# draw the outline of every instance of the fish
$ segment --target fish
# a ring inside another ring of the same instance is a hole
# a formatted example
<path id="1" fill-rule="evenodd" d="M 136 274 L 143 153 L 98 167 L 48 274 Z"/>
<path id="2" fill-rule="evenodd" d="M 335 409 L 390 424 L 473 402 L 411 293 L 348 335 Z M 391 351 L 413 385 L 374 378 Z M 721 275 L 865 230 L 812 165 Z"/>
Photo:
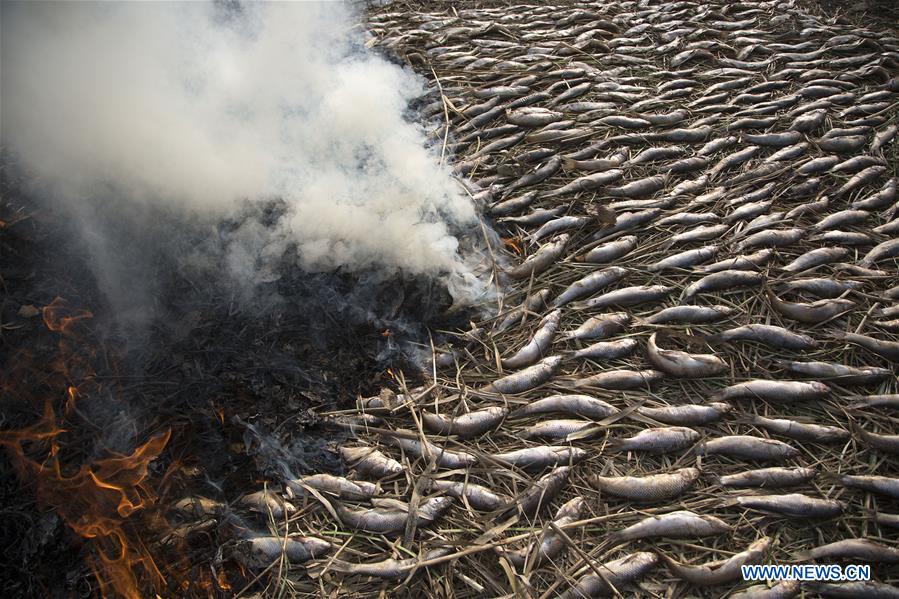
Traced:
<path id="1" fill-rule="evenodd" d="M 706 338 L 708 342 L 713 343 L 741 341 L 750 341 L 759 342 L 773 347 L 794 350 L 810 350 L 816 348 L 818 344 L 814 339 L 807 335 L 796 333 L 775 325 L 750 324 L 726 330 L 720 333 L 711 335 Z"/>
<path id="2" fill-rule="evenodd" d="M 330 494 L 342 499 L 349 499 L 362 501 L 369 499 L 378 493 L 378 485 L 369 482 L 360 480 L 350 480 L 346 478 L 327 474 L 312 474 L 293 479 L 285 479 L 285 485 L 298 495 L 308 494 L 307 487 L 323 493 Z"/>
<path id="3" fill-rule="evenodd" d="M 618 289 L 584 301 L 572 303 L 571 306 L 576 309 L 592 309 L 616 306 L 628 307 L 645 303 L 657 301 L 667 296 L 673 291 L 672 287 L 661 285 L 648 285 L 644 286 L 634 286 Z"/>
<path id="4" fill-rule="evenodd" d="M 729 596 L 729 599 L 791 599 L 799 594 L 801 587 L 801 582 L 796 580 L 784 580 L 769 588 L 764 584 L 754 585 Z"/>
<path id="5" fill-rule="evenodd" d="M 495 493 L 489 488 L 467 481 L 463 482 L 439 479 L 431 480 L 431 489 L 455 498 L 479 511 L 495 511 L 512 502 L 511 497 Z"/>
<path id="6" fill-rule="evenodd" d="M 856 305 L 855 301 L 844 299 L 821 299 L 810 303 L 804 302 L 786 302 L 778 297 L 768 288 L 767 295 L 772 306 L 775 310 L 788 318 L 802 323 L 813 324 L 824 322 L 851 311 Z"/>
<path id="7" fill-rule="evenodd" d="M 660 371 L 673 376 L 687 378 L 698 378 L 712 376 L 719 374 L 729 369 L 729 365 L 723 359 L 711 354 L 692 354 L 681 351 L 660 349 L 656 343 L 657 333 L 653 333 L 647 343 L 647 354 L 649 362 Z"/>
<path id="8" fill-rule="evenodd" d="M 845 599 L 899 599 L 899 590 L 895 586 L 875 581 L 866 581 L 862 582 L 845 582 L 839 583 L 817 582 L 804 582 L 805 587 L 810 591 L 826 598 Z"/>
<path id="9" fill-rule="evenodd" d="M 621 237 L 617 240 L 605 243 L 591 249 L 581 256 L 575 258 L 576 261 L 597 264 L 606 263 L 625 256 L 637 247 L 638 241 L 636 236 L 630 235 Z"/>
<path id="10" fill-rule="evenodd" d="M 722 305 L 701 306 L 693 305 L 683 305 L 666 308 L 648 317 L 643 321 L 649 324 L 666 324 L 671 323 L 704 324 L 726 319 L 734 315 L 734 309 L 728 306 Z"/>
<path id="11" fill-rule="evenodd" d="M 481 392 L 507 393 L 511 394 L 524 392 L 548 381 L 557 372 L 562 360 L 562 356 L 549 356 L 541 360 L 536 364 L 519 371 L 500 378 L 481 388 Z"/>
<path id="12" fill-rule="evenodd" d="M 442 435 L 455 435 L 463 439 L 478 436 L 497 427 L 503 420 L 508 413 L 508 408 L 494 406 L 452 417 L 445 415 L 421 411 L 422 424 L 430 431 Z"/>
<path id="13" fill-rule="evenodd" d="M 890 497 L 899 498 L 899 479 L 884 476 L 872 475 L 848 475 L 844 474 L 836 477 L 842 485 L 846 487 L 855 488 L 882 494 Z"/>
<path id="14" fill-rule="evenodd" d="M 562 464 L 574 464 L 584 459 L 588 453 L 584 450 L 579 448 L 559 446 L 536 446 L 492 455 L 491 458 L 496 461 L 525 469 L 533 469 L 537 470 Z"/>
<path id="15" fill-rule="evenodd" d="M 700 294 L 732 289 L 737 287 L 758 286 L 765 282 L 765 276 L 761 273 L 739 270 L 722 270 L 705 276 L 686 287 L 681 296 L 681 302 L 688 301 Z"/>
<path id="16" fill-rule="evenodd" d="M 866 445 L 888 453 L 899 453 L 899 435 L 871 433 L 856 425 L 854 431 Z"/>
<path id="17" fill-rule="evenodd" d="M 370 475 L 380 478 L 392 476 L 405 472 L 404 467 L 398 462 L 376 449 L 369 447 L 356 447 L 342 446 L 339 451 L 342 459 L 350 464 L 358 472 L 363 475 Z"/>
<path id="18" fill-rule="evenodd" d="M 891 362 L 899 364 L 899 342 L 886 341 L 873 338 L 873 337 L 847 332 L 838 332 L 833 335 L 838 339 L 856 345 L 860 346 L 882 357 Z"/>
<path id="19" fill-rule="evenodd" d="M 795 448 L 785 443 L 776 440 L 746 435 L 729 435 L 705 441 L 697 446 L 696 451 L 697 455 L 721 455 L 738 459 L 780 461 L 797 457 L 800 452 Z"/>
<path id="20" fill-rule="evenodd" d="M 558 308 L 572 301 L 599 290 L 626 277 L 628 273 L 626 269 L 616 266 L 601 269 L 586 276 L 576 281 L 570 285 L 551 303 L 551 307 Z"/>
<path id="21" fill-rule="evenodd" d="M 594 316 L 589 318 L 575 330 L 565 333 L 562 338 L 571 340 L 576 339 L 580 340 L 587 339 L 605 338 L 624 331 L 630 323 L 632 318 L 627 312 L 615 312 Z"/>
<path id="22" fill-rule="evenodd" d="M 495 330 L 498 332 L 504 331 L 511 327 L 517 322 L 523 322 L 529 313 L 542 311 L 542 308 L 546 305 L 550 293 L 550 289 L 542 289 L 527 297 L 523 304 L 509 313 L 497 326 Z"/>
<path id="23" fill-rule="evenodd" d="M 570 357 L 575 359 L 611 360 L 623 358 L 633 353 L 640 344 L 635 338 L 626 338 L 614 341 L 605 341 L 597 342 L 571 353 Z"/>
<path id="24" fill-rule="evenodd" d="M 632 437 L 621 439 L 609 439 L 606 446 L 613 451 L 641 451 L 653 454 L 658 454 L 679 451 L 691 446 L 701 437 L 697 431 L 686 427 L 673 426 L 669 427 L 649 428 L 641 431 Z"/>
<path id="25" fill-rule="evenodd" d="M 298 511 L 296 507 L 272 491 L 265 490 L 252 493 L 246 494 L 237 499 L 235 503 L 252 511 L 277 519 L 281 519 L 289 517 Z"/>
<path id="26" fill-rule="evenodd" d="M 831 564 L 834 559 L 853 559 L 867 563 L 899 563 L 899 549 L 872 541 L 868 539 L 846 539 L 815 547 L 811 550 L 799 552 L 798 557 L 803 560 L 813 559 L 818 560 L 829 560 Z"/>
<path id="27" fill-rule="evenodd" d="M 732 527 L 716 517 L 708 515 L 702 515 L 686 510 L 678 510 L 663 515 L 649 516 L 632 525 L 621 530 L 612 532 L 607 535 L 607 545 L 615 546 L 635 540 L 649 538 L 696 538 L 720 535 L 731 531 Z"/>
<path id="28" fill-rule="evenodd" d="M 540 247 L 535 253 L 529 256 L 522 263 L 516 267 L 506 270 L 506 274 L 513 279 L 524 279 L 540 273 L 547 268 L 561 256 L 564 251 L 570 237 L 567 233 L 562 233 L 549 242 Z"/>
<path id="29" fill-rule="evenodd" d="M 816 469 L 807 467 L 790 468 L 784 467 L 769 467 L 728 475 L 717 476 L 717 483 L 724 487 L 747 488 L 778 488 L 801 485 L 813 479 L 816 475 Z"/>
<path id="30" fill-rule="evenodd" d="M 504 368 L 519 368 L 531 365 L 543 357 L 550 347 L 559 325 L 561 314 L 561 310 L 553 310 L 541 320 L 535 333 L 528 343 L 510 357 L 501 359 L 501 363 Z"/>
<path id="31" fill-rule="evenodd" d="M 733 409 L 729 403 L 713 402 L 705 405 L 697 404 L 677 405 L 660 408 L 653 408 L 641 406 L 636 409 L 638 413 L 665 424 L 683 426 L 696 426 L 708 424 L 718 421 L 725 414 L 730 413 Z"/>
<path id="32" fill-rule="evenodd" d="M 773 542 L 769 537 L 764 537 L 755 541 L 745 550 L 734 555 L 727 559 L 709 563 L 699 566 L 691 566 L 682 564 L 663 554 L 659 554 L 668 566 L 672 574 L 684 581 L 699 586 L 711 586 L 720 585 L 742 579 L 742 565 L 761 563 Z"/>
<path id="33" fill-rule="evenodd" d="M 445 547 L 430 550 L 420 557 L 416 557 L 399 560 L 390 558 L 376 562 L 362 563 L 353 563 L 338 559 L 329 560 L 327 566 L 329 571 L 347 574 L 388 579 L 400 579 L 407 578 L 414 569 L 427 567 L 421 563 L 447 556 L 453 552 L 453 548 Z"/>
<path id="34" fill-rule="evenodd" d="M 554 469 L 542 477 L 533 485 L 520 494 L 514 503 L 518 512 L 528 518 L 532 518 L 542 511 L 548 508 L 553 500 L 561 491 L 567 483 L 572 468 L 568 466 L 562 466 Z"/>
<path id="35" fill-rule="evenodd" d="M 460 451 L 452 451 L 428 441 L 409 437 L 414 437 L 415 433 L 398 429 L 396 433 L 405 433 L 409 436 L 388 436 L 387 441 L 413 456 L 429 461 L 434 460 L 438 466 L 452 469 L 468 467 L 477 463 L 479 459 L 473 454 Z"/>
<path id="36" fill-rule="evenodd" d="M 509 419 L 518 419 L 538 414 L 553 413 L 560 413 L 600 420 L 619 413 L 618 409 L 604 401 L 587 395 L 573 395 L 554 395 L 531 402 L 524 406 L 515 410 L 509 415 Z"/>
<path id="37" fill-rule="evenodd" d="M 638 552 L 607 562 L 596 567 L 600 574 L 594 573 L 592 569 L 582 570 L 587 573 L 580 576 L 573 586 L 560 595 L 558 599 L 576 599 L 591 598 L 611 595 L 636 580 L 642 577 L 657 565 L 659 559 L 655 553 L 647 552 Z"/>
<path id="38" fill-rule="evenodd" d="M 325 556 L 333 550 L 332 544 L 326 540 L 315 537 L 292 534 L 284 536 L 258 536 L 240 540 L 234 550 L 234 557 L 245 566 L 251 569 L 264 569 L 283 558 L 289 563 L 298 564 Z"/>
<path id="39" fill-rule="evenodd" d="M 643 388 L 650 386 L 665 377 L 663 372 L 649 369 L 645 370 L 615 369 L 606 371 L 569 382 L 567 385 L 573 388 L 594 387 L 603 389 L 620 390 Z"/>
<path id="40" fill-rule="evenodd" d="M 394 534 L 403 531 L 410 516 L 408 503 L 396 502 L 396 504 L 391 503 L 390 507 L 358 508 L 352 508 L 340 503 L 334 504 L 335 511 L 342 525 L 346 526 L 352 529 L 381 534 Z M 416 528 L 423 528 L 431 524 L 443 515 L 451 506 L 454 498 L 446 496 L 438 496 L 423 501 L 419 506 L 415 516 Z"/>
<path id="41" fill-rule="evenodd" d="M 844 506 L 840 501 L 817 498 L 798 493 L 778 495 L 762 495 L 740 496 L 734 497 L 732 501 L 737 505 L 751 509 L 775 513 L 794 518 L 831 518 L 843 514 Z"/>
<path id="42" fill-rule="evenodd" d="M 893 371 L 885 368 L 875 367 L 853 367 L 840 364 L 816 361 L 806 362 L 787 360 L 777 360 L 776 362 L 791 372 L 825 380 L 830 379 L 838 380 L 842 384 L 868 384 L 882 380 L 891 376 Z"/>
<path id="43" fill-rule="evenodd" d="M 787 419 L 776 419 L 755 415 L 749 420 L 752 424 L 767 431 L 801 441 L 822 443 L 841 442 L 846 440 L 852 435 L 847 430 L 837 427 L 803 423 Z"/>
<path id="44" fill-rule="evenodd" d="M 520 550 L 511 551 L 500 548 L 499 553 L 507 559 L 516 567 L 520 569 L 525 567 L 529 560 L 535 568 L 559 556 L 565 548 L 565 540 L 554 528 L 547 528 L 536 540 Z M 558 527 L 575 522 L 580 518 L 585 509 L 585 500 L 581 497 L 575 497 L 567 502 L 557 510 L 553 518 L 552 522 Z"/>
<path id="45" fill-rule="evenodd" d="M 643 476 L 626 476 L 610 477 L 593 474 L 588 476 L 588 482 L 594 487 L 607 494 L 639 502 L 655 502 L 673 498 L 679 496 L 693 487 L 700 477 L 700 471 L 695 468 L 681 468 L 668 473 Z"/>
<path id="46" fill-rule="evenodd" d="M 527 439 L 539 438 L 546 439 L 565 439 L 570 435 L 576 433 L 580 433 L 595 427 L 594 423 L 590 421 L 571 419 L 553 419 L 539 422 L 536 424 L 526 428 L 520 433 L 521 437 Z M 600 430 L 595 433 L 599 434 Z"/>

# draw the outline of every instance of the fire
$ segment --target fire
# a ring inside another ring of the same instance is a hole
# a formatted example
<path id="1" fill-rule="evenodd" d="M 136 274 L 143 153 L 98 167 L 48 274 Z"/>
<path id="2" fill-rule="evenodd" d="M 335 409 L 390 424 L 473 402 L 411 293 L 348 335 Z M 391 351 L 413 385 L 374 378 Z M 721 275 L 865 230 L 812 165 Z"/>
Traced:
<path id="1" fill-rule="evenodd" d="M 94 552 L 89 564 L 96 574 L 103 595 L 138 599 L 143 596 L 141 588 L 165 589 L 165 580 L 137 529 L 152 528 L 152 523 L 131 521 L 135 515 L 156 503 L 155 492 L 148 482 L 149 466 L 162 452 L 172 435 L 170 430 L 154 435 L 128 454 L 113 453 L 89 463 L 78 463 L 70 435 L 78 425 L 70 420 L 80 401 L 86 401 L 97 388 L 90 365 L 94 351 L 78 344 L 78 328 L 92 317 L 91 312 L 71 310 L 58 298 L 43 309 L 43 318 L 48 329 L 60 334 L 60 354 L 55 371 L 64 381 L 48 380 L 51 390 L 43 400 L 42 416 L 33 425 L 17 430 L 0 432 L 0 443 L 7 451 L 24 485 L 34 491 L 38 503 L 43 507 L 52 508 L 73 531 L 93 545 Z"/>
<path id="2" fill-rule="evenodd" d="M 517 254 L 521 255 L 523 252 L 521 245 L 521 238 L 517 237 L 511 238 L 502 238 L 502 241 L 505 246 L 509 248 Z"/>

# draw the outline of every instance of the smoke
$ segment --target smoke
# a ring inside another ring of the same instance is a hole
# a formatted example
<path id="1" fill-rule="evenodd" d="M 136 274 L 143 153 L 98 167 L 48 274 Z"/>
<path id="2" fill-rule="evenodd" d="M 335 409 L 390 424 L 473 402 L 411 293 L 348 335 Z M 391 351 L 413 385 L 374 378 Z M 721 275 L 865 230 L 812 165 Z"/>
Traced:
<path id="1" fill-rule="evenodd" d="M 288 254 L 307 272 L 372 270 L 441 279 L 459 302 L 472 301 L 485 291 L 476 273 L 482 255 L 461 249 L 459 238 L 477 230 L 477 215 L 471 202 L 426 143 L 422 127 L 404 118 L 410 103 L 426 91 L 421 78 L 367 50 L 351 9 L 342 3 L 58 2 L 4 2 L 2 6 L 2 141 L 23 170 L 79 225 L 102 287 L 114 304 L 135 306 L 154 289 L 148 255 L 167 252 L 193 264 L 224 269 L 233 282 L 250 287 L 271 280 L 274 267 Z M 223 237 L 215 224 L 238 216 L 248 203 L 276 201 L 284 207 L 273 222 L 239 221 Z M 200 245 L 176 239 L 179 227 L 202 232 Z"/>

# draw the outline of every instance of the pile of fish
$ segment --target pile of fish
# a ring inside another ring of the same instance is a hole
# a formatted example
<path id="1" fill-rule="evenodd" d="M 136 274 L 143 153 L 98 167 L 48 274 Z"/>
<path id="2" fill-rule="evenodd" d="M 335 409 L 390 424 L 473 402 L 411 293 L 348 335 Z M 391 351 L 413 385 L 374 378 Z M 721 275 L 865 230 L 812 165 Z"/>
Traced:
<path id="1" fill-rule="evenodd" d="M 404 591 L 412 596 L 650 597 L 899 597 L 899 435 L 895 429 L 899 402 L 899 202 L 896 173 L 899 153 L 899 36 L 829 18 L 794 0 L 762 2 L 604 2 L 462 8 L 435 2 L 431 12 L 382 6 L 370 14 L 371 45 L 399 57 L 431 81 L 431 95 L 420 110 L 434 144 L 505 241 L 495 281 L 504 290 L 495 317 L 476 324 L 434 355 L 434 380 L 427 386 L 360 399 L 356 410 L 332 416 L 354 434 L 340 449 L 348 475 L 315 474 L 280 482 L 281 492 L 249 501 L 270 515 L 270 535 L 243 535 L 236 553 L 259 568 L 289 562 L 287 581 L 294 593 L 361 595 Z M 837 583 L 743 583 L 739 566 L 758 563 L 871 563 L 874 581 Z"/>

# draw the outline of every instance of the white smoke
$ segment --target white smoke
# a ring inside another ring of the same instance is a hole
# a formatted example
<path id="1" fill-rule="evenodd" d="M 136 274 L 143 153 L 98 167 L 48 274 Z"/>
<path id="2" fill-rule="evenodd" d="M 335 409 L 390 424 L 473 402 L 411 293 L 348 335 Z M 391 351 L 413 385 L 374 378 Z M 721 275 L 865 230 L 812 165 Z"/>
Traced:
<path id="1" fill-rule="evenodd" d="M 472 204 L 426 144 L 422 128 L 403 119 L 408 103 L 425 91 L 422 79 L 363 48 L 364 34 L 345 4 L 284 2 L 236 4 L 189 2 L 5 2 L 2 6 L 2 144 L 76 217 L 89 222 L 101 208 L 90 204 L 99 196 L 116 198 L 102 207 L 126 215 L 145 214 L 147 205 L 210 222 L 233 215 L 240 201 L 284 198 L 289 212 L 273 229 L 257 227 L 247 231 L 248 244 L 229 249 L 228 262 L 235 276 L 264 280 L 264 260 L 295 246 L 301 265 L 310 270 L 382 268 L 445 278 L 451 290 L 479 293 L 471 262 L 459 249 L 458 230 L 476 230 L 477 217 Z M 87 223 L 96 253 L 110 253 L 96 263 L 115 262 L 115 250 L 92 221 Z M 108 287 L 130 284 L 106 273 Z"/>

